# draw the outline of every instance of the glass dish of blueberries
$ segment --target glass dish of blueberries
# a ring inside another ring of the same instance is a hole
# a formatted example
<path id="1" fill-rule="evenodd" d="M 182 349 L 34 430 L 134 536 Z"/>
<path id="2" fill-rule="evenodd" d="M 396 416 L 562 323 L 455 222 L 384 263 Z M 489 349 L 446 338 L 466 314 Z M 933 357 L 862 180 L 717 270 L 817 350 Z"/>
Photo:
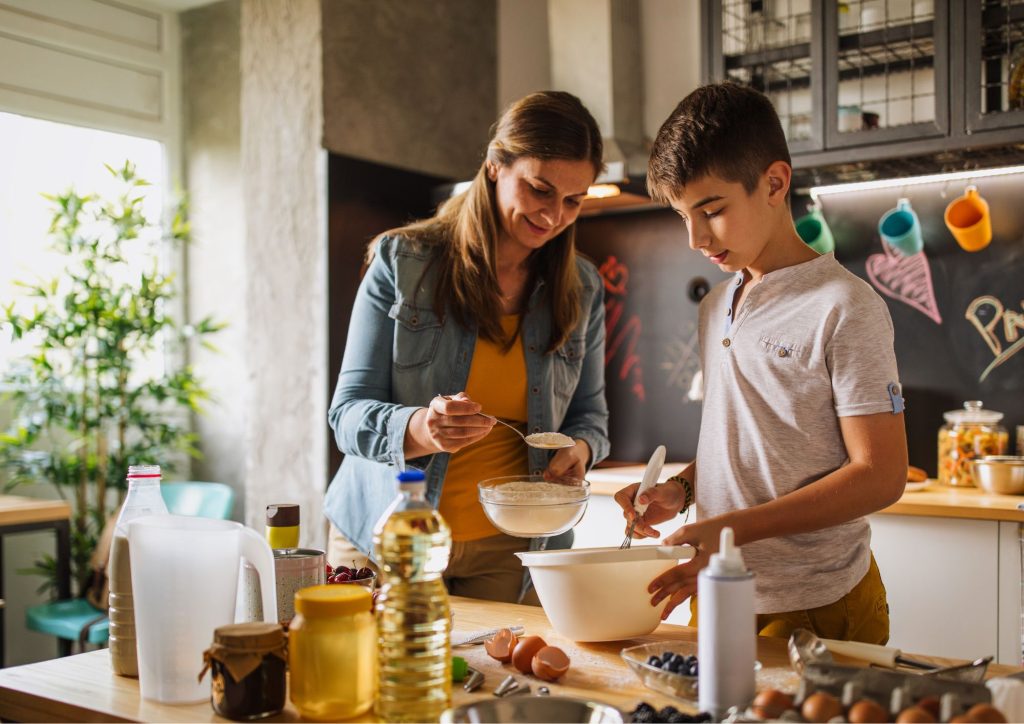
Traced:
<path id="1" fill-rule="evenodd" d="M 689 700 L 696 701 L 699 669 L 699 663 L 697 659 L 697 646 L 696 642 L 666 641 L 635 646 L 623 649 L 620 654 L 637 677 L 649 688 L 662 693 Z"/>

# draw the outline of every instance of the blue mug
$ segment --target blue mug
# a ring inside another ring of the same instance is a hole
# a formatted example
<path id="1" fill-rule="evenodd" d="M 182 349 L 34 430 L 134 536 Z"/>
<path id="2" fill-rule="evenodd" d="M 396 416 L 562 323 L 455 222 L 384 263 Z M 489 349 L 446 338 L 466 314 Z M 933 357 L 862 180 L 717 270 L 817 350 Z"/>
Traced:
<path id="1" fill-rule="evenodd" d="M 918 217 L 911 207 L 909 200 L 905 198 L 900 198 L 896 207 L 885 213 L 880 219 L 878 228 L 881 239 L 905 256 L 911 256 L 923 251 L 923 239 L 920 224 Z"/>

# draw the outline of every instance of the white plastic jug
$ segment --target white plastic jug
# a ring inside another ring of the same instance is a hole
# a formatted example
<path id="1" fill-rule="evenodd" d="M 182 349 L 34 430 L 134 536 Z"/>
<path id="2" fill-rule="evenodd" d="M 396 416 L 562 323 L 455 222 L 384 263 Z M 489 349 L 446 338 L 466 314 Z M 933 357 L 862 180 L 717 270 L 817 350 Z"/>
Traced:
<path id="1" fill-rule="evenodd" d="M 137 635 L 140 691 L 142 697 L 165 703 L 191 703 L 206 700 L 210 695 L 209 683 L 198 683 L 197 676 L 203 665 L 203 653 L 210 645 L 216 627 L 234 622 L 239 566 L 243 556 L 254 566 L 260 577 L 264 621 L 277 622 L 276 585 L 272 551 L 264 538 L 256 532 L 236 522 L 187 516 L 161 515 L 138 518 L 130 523 L 128 533 Z"/>

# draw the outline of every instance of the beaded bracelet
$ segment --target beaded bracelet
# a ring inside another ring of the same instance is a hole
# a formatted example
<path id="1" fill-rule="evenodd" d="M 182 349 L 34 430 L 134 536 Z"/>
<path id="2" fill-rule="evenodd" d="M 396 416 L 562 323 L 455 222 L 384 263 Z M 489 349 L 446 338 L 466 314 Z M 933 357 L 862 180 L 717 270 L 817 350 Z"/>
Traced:
<path id="1" fill-rule="evenodd" d="M 695 496 L 692 482 L 680 475 L 673 475 L 668 478 L 667 481 L 674 481 L 680 483 L 684 490 L 684 503 L 683 507 L 679 512 L 681 513 L 688 512 L 695 499 Z"/>

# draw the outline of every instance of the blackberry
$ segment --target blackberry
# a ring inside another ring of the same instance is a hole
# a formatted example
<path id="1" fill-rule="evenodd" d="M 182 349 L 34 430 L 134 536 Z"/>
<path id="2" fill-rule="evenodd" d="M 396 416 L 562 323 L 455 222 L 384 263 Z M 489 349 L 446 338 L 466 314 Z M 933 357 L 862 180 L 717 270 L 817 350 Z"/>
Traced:
<path id="1" fill-rule="evenodd" d="M 673 717 L 682 714 L 676 707 L 669 705 L 657 712 L 657 719 L 662 722 L 674 721 Z"/>
<path id="2" fill-rule="evenodd" d="M 651 705 L 645 702 L 641 702 L 631 714 L 631 721 L 634 722 L 642 723 L 657 722 L 657 712 Z"/>

